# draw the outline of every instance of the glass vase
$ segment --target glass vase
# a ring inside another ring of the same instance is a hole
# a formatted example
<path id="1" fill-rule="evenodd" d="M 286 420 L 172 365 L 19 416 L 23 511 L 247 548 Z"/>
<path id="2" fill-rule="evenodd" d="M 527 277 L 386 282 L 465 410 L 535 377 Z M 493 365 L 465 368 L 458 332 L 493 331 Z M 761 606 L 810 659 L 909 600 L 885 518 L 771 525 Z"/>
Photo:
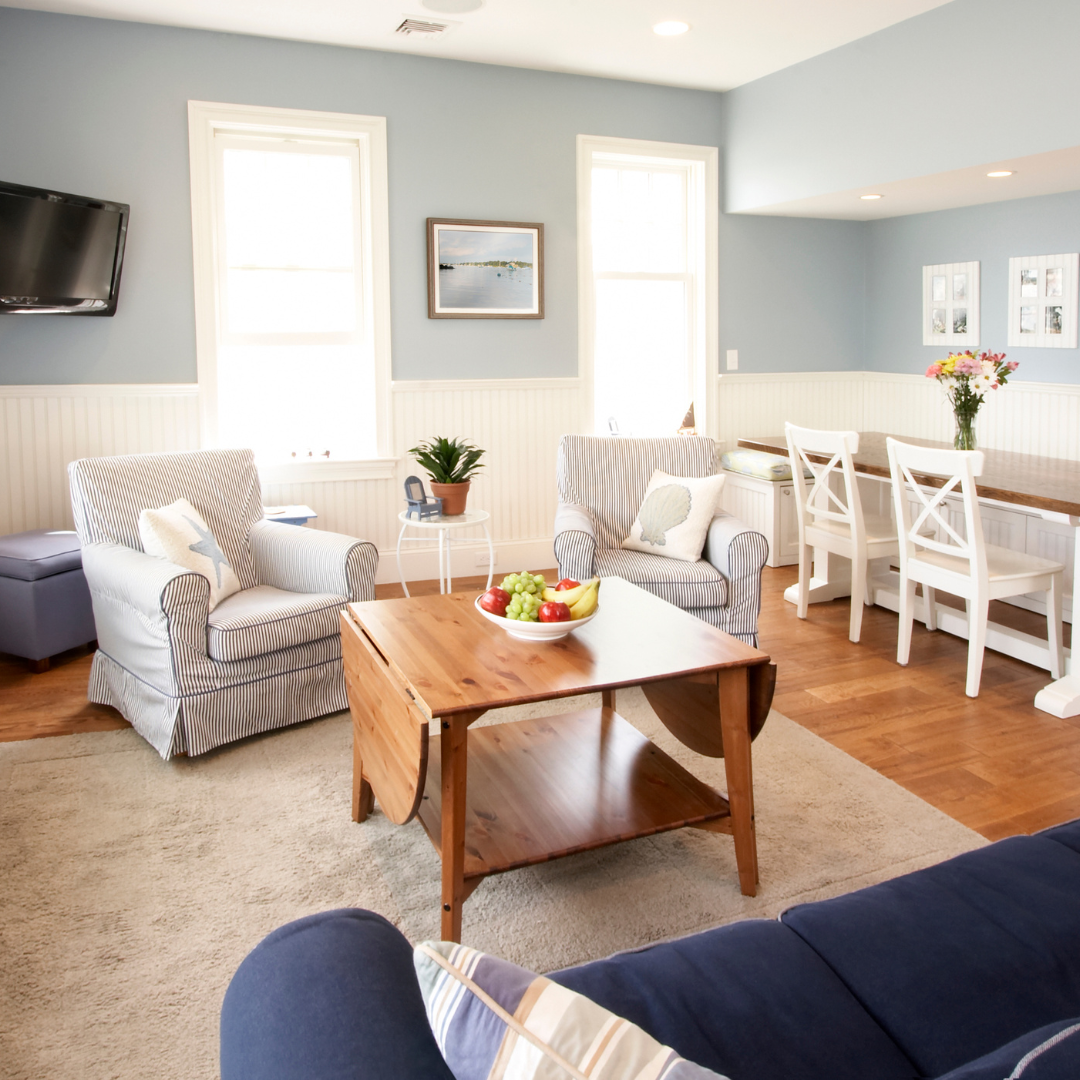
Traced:
<path id="1" fill-rule="evenodd" d="M 976 441 L 975 424 L 977 411 L 956 410 L 954 414 L 955 422 L 954 448 L 960 450 L 973 450 L 977 448 Z"/>

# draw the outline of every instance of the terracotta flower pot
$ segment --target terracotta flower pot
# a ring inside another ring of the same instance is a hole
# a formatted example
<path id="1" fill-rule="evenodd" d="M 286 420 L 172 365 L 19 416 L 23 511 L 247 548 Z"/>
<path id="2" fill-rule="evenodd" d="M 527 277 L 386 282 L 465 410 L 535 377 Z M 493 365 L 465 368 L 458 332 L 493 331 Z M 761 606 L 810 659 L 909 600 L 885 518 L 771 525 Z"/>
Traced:
<path id="1" fill-rule="evenodd" d="M 465 513 L 467 496 L 472 482 L 452 484 L 442 484 L 431 481 L 432 496 L 443 499 L 442 512 L 444 516 L 456 516 Z"/>

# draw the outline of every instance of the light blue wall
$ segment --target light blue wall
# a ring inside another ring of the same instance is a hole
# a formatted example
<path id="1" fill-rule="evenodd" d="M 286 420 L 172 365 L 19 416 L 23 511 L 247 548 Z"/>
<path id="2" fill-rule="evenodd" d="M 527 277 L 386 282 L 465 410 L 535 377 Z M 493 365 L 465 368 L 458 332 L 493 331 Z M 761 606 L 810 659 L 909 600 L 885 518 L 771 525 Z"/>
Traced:
<path id="1" fill-rule="evenodd" d="M 1080 144 L 1080 66 L 1076 60 L 1076 44 L 1080 37 L 1080 4 L 1075 0 L 953 0 L 939 8 L 731 91 L 728 95 L 727 209 L 735 211 L 918 176 Z"/>
<path id="2" fill-rule="evenodd" d="M 396 379 L 564 376 L 577 373 L 575 135 L 582 133 L 720 145 L 723 101 L 719 94 L 434 59 L 0 8 L 0 179 L 131 203 L 130 232 L 118 310 L 115 318 L 0 317 L 0 383 L 188 382 L 196 379 L 186 105 L 188 99 L 374 114 L 388 117 L 393 358 Z M 439 215 L 544 222 L 546 230 L 546 319 L 536 321 L 426 319 L 425 218 Z"/>
<path id="3" fill-rule="evenodd" d="M 1007 343 L 1008 261 L 1010 257 L 1080 251 L 1080 192 L 1066 193 L 890 219 L 868 224 L 867 369 L 894 372 L 920 372 L 948 350 L 922 344 L 922 265 L 979 260 L 981 287 L 980 348 L 1004 352 L 1022 364 L 1016 377 L 1038 382 L 1080 383 L 1080 349 L 1008 348 Z"/>
<path id="4" fill-rule="evenodd" d="M 739 372 L 849 371 L 865 366 L 864 300 L 868 234 L 865 223 L 723 214 L 720 231 L 721 268 L 720 277 L 721 370 L 724 370 L 726 349 L 739 350 Z"/>

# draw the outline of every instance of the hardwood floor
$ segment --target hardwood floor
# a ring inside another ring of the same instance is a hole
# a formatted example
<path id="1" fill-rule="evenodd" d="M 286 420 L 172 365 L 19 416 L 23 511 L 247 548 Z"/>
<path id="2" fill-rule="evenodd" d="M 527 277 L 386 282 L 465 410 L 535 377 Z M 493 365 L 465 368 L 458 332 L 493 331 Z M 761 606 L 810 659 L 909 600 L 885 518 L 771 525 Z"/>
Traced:
<path id="1" fill-rule="evenodd" d="M 962 640 L 915 624 L 910 665 L 901 669 L 895 662 L 897 615 L 876 607 L 865 611 L 860 644 L 847 641 L 849 606 L 846 600 L 811 606 L 807 621 L 797 620 L 794 606 L 783 600 L 783 590 L 798 578 L 794 567 L 765 570 L 760 646 L 779 664 L 776 709 L 990 839 L 1032 831 L 1080 816 L 1080 718 L 1060 720 L 1035 710 L 1031 700 L 1049 678 L 1045 672 L 987 650 L 979 699 L 964 696 L 967 644 Z M 0 655 L 0 742 L 127 727 L 115 710 L 85 702 L 91 655 L 78 650 L 55 659 L 49 672 L 32 676 L 20 660 Z M 1004 605 L 994 605 L 991 617 L 1032 633 L 1045 632 L 1038 616 Z M 401 596 L 400 584 L 377 586 L 378 598 Z M 457 579 L 460 589 L 482 589 L 484 577 Z M 437 592 L 437 581 L 410 584 L 413 593 Z"/>
<path id="2" fill-rule="evenodd" d="M 760 622 L 761 647 L 779 664 L 775 708 L 991 840 L 1033 831 L 1080 816 L 1080 718 L 1061 720 L 1033 708 L 1034 693 L 1050 680 L 1047 673 L 996 652 L 986 651 L 979 698 L 965 697 L 967 641 L 942 632 L 930 633 L 916 621 L 909 666 L 902 668 L 895 663 L 897 615 L 880 608 L 865 609 L 860 644 L 847 641 L 849 601 L 811 605 L 805 622 L 797 618 L 794 606 L 783 599 L 783 589 L 798 579 L 796 567 L 765 568 L 763 607 Z M 1045 637 L 1045 621 L 1029 612 L 995 602 L 990 619 Z"/>

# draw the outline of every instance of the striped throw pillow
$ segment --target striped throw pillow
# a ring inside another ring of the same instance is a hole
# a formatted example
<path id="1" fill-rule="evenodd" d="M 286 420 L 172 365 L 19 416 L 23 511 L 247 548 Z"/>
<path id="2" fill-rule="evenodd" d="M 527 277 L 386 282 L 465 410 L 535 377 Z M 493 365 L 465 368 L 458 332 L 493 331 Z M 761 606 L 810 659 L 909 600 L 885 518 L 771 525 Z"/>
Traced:
<path id="1" fill-rule="evenodd" d="M 725 1080 L 718 1074 L 687 1061 L 633 1024 L 600 1007 L 590 999 L 505 961 L 450 942 L 423 942 L 414 949 L 414 961 L 431 1028 L 455 1080 L 708 1080 Z"/>

